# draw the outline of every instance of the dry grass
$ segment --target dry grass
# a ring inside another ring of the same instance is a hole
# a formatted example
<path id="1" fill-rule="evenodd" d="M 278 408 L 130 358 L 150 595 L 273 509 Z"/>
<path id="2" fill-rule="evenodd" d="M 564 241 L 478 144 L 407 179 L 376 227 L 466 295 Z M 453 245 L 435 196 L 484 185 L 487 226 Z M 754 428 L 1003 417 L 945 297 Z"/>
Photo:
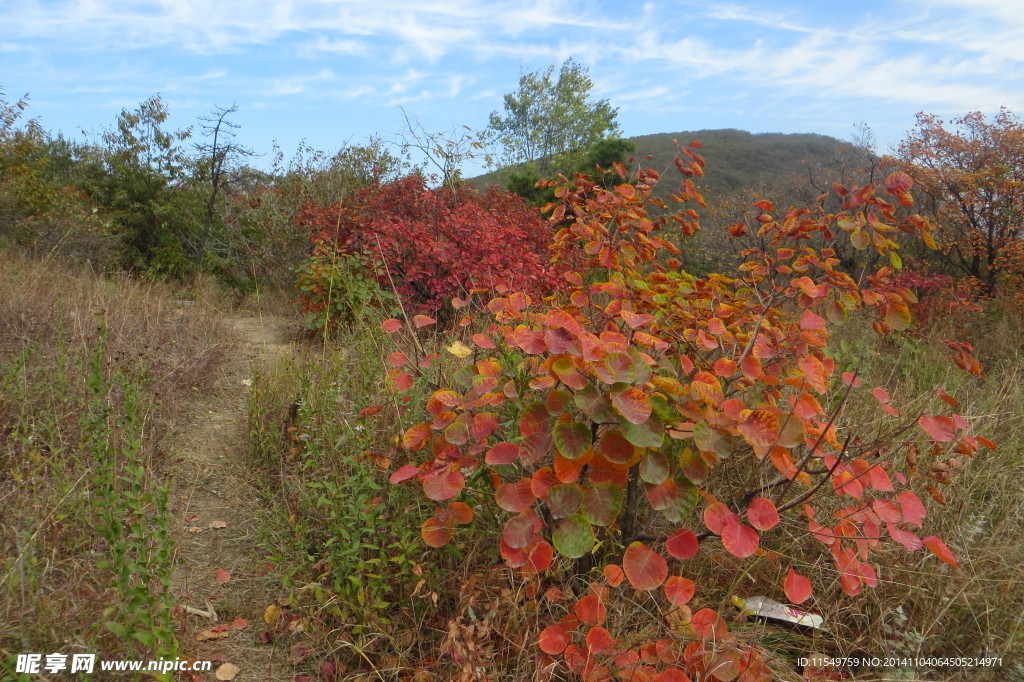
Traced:
<path id="1" fill-rule="evenodd" d="M 929 507 L 920 536 L 938 535 L 949 545 L 961 567 L 955 570 L 924 549 L 912 553 L 894 544 L 872 554 L 881 585 L 850 598 L 839 588 L 834 566 L 821 545 L 809 537 L 801 521 L 789 520 L 766 537 L 765 546 L 782 555 L 781 567 L 763 559 L 744 564 L 714 551 L 692 567 L 694 581 L 712 588 L 703 594 L 709 606 L 726 609 L 730 594 L 763 594 L 785 602 L 780 588 L 784 567 L 793 565 L 813 579 L 815 593 L 801 608 L 824 616 L 829 631 L 808 639 L 773 627 L 740 625 L 762 647 L 791 659 L 814 650 L 841 657 L 991 657 L 1002 658 L 1001 668 L 968 667 L 933 670 L 921 666 L 857 671 L 856 680 L 996 680 L 1024 678 L 1024 542 L 1024 413 L 1024 348 L 1021 343 L 1024 324 L 1018 314 L 1004 314 L 976 320 L 974 328 L 951 324 L 926 330 L 924 335 L 878 339 L 867 332 L 843 331 L 848 348 L 840 360 L 855 362 L 866 385 L 886 387 L 906 421 L 923 412 L 934 413 L 949 409 L 934 396 L 940 386 L 961 402 L 955 411 L 967 417 L 974 433 L 997 442 L 996 451 L 983 450 L 973 459 L 960 457 L 963 466 L 947 486 L 926 477 L 933 459 L 924 451 L 908 484 Z M 956 368 L 938 339 L 955 338 L 973 341 L 987 371 L 977 378 Z M 847 405 L 843 419 L 868 435 L 883 427 L 873 398 L 864 395 Z M 903 446 L 894 442 L 896 470 L 909 471 Z M 923 486 L 931 484 L 941 492 L 944 504 L 932 499 Z M 904 438 L 920 437 L 915 426 Z"/>
<path id="2" fill-rule="evenodd" d="M 832 561 L 798 519 L 787 519 L 763 541 L 780 558 L 735 559 L 715 541 L 706 542 L 697 558 L 681 564 L 682 573 L 700 586 L 691 610 L 710 606 L 727 616 L 731 632 L 762 650 L 779 679 L 798 679 L 795 659 L 816 652 L 834 656 L 906 657 L 1003 656 L 1001 669 L 962 668 L 938 672 L 921 669 L 860 671 L 858 680 L 997 680 L 1020 676 L 1024 582 L 1020 575 L 1024 546 L 1018 539 L 1024 524 L 1024 505 L 1020 504 L 1024 464 L 1021 409 L 1024 399 L 1019 319 L 1007 315 L 979 332 L 985 339 L 986 377 L 971 377 L 952 366 L 942 345 L 910 336 L 883 340 L 847 331 L 848 357 L 857 359 L 867 384 L 886 386 L 905 415 L 942 408 L 931 390 L 940 385 L 962 401 L 958 411 L 972 421 L 975 432 L 999 442 L 999 448 L 969 461 L 951 486 L 943 486 L 947 504 L 930 503 L 923 534 L 943 537 L 961 562 L 960 571 L 950 568 L 925 549 L 911 554 L 896 546 L 871 555 L 883 584 L 851 598 L 841 591 Z M 538 674 L 535 644 L 540 628 L 558 620 L 573 601 L 555 605 L 528 595 L 528 584 L 494 568 L 496 529 L 482 519 L 455 544 L 459 555 L 419 550 L 416 560 L 431 577 L 415 598 L 396 590 L 397 601 L 382 612 L 389 625 L 371 628 L 366 636 L 352 635 L 351 624 L 322 618 L 324 599 L 352 599 L 331 589 L 314 598 L 305 586 L 326 580 L 324 557 L 336 507 L 315 505 L 321 489 L 308 486 L 310 480 L 341 480 L 351 477 L 351 461 L 345 458 L 358 408 L 380 400 L 381 349 L 355 335 L 345 340 L 346 352 L 317 350 L 269 369 L 260 378 L 250 406 L 250 427 L 254 442 L 255 466 L 263 468 L 281 514 L 296 514 L 296 521 L 267 538 L 289 569 L 303 612 L 320 614 L 325 628 L 315 637 L 324 660 L 332 656 L 331 638 L 343 632 L 341 656 L 353 680 L 375 669 L 387 680 L 427 668 L 441 679 L 453 679 L 475 667 L 496 679 L 532 679 Z M 732 617 L 731 596 L 764 595 L 784 601 L 781 585 L 787 567 L 794 564 L 814 580 L 814 597 L 802 607 L 825 616 L 828 632 L 800 632 Z M 671 629 L 672 617 L 645 594 L 619 590 L 606 627 L 617 633 L 688 639 L 688 628 Z M 382 545 L 423 521 L 425 511 L 415 498 L 396 498 L 394 489 L 383 488 L 387 506 L 403 504 L 403 525 L 385 524 L 377 536 Z M 869 396 L 848 405 L 845 420 L 870 431 L 880 427 L 875 400 Z M 356 447 L 391 452 L 387 439 L 402 430 L 396 419 L 373 422 L 373 441 Z M 574 578 L 554 572 L 539 588 L 559 587 L 567 594 L 585 588 L 586 578 L 603 580 L 597 572 Z M 911 480 L 911 486 L 928 502 L 922 480 Z M 954 334 L 932 329 L 928 337 L 945 338 Z M 432 593 L 439 595 L 436 606 L 421 599 Z M 362 522 L 350 513 L 346 525 Z"/>
<path id="3" fill-rule="evenodd" d="M 122 278 L 105 279 L 86 271 L 66 272 L 51 263 L 32 262 L 0 254 L 0 486 L 4 514 L 0 518 L 0 656 L 6 667 L 16 653 L 100 650 L 114 654 L 132 648 L 103 629 L 104 609 L 115 599 L 110 574 L 97 566 L 105 548 L 95 529 L 93 475 L 97 454 L 87 445 L 89 412 L 96 406 L 86 388 L 90 356 L 97 343 L 100 317 L 108 333 L 100 374 L 106 383 L 105 400 L 111 412 L 106 421 L 113 447 L 121 448 L 125 437 L 117 421 L 123 407 L 122 390 L 113 377 L 119 374 L 140 392 L 142 454 L 146 468 L 146 491 L 158 484 L 153 473 L 161 463 L 160 443 L 191 407 L 193 395 L 208 390 L 228 349 L 229 332 L 207 313 L 174 303 L 178 293 L 167 286 Z"/>

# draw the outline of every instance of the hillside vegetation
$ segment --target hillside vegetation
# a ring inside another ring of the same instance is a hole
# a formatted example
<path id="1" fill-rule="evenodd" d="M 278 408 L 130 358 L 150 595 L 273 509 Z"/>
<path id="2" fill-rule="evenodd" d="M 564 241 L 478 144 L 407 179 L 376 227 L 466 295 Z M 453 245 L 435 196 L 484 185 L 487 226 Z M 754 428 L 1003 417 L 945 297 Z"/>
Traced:
<path id="1" fill-rule="evenodd" d="M 1024 471 L 1022 321 L 1024 270 L 1019 225 L 1024 128 L 1014 116 L 958 120 L 966 136 L 924 116 L 896 159 L 817 135 L 756 135 L 724 130 L 635 138 L 635 166 L 614 158 L 589 177 L 542 181 L 523 195 L 464 182 L 445 156 L 443 178 L 430 178 L 376 144 L 324 155 L 309 149 L 262 175 L 238 162 L 215 179 L 218 155 L 188 154 L 179 135 L 157 134 L 166 113 L 159 100 L 148 100 L 101 143 L 77 146 L 19 120 L 20 106 L 5 104 L 0 139 L 0 498 L 0 667 L 6 679 L 34 679 L 14 663 L 23 652 L 99 652 L 105 657 L 210 660 L 217 666 L 191 680 L 701 680 L 1001 680 L 1024 676 L 1021 476 Z M 795 628 L 763 617 L 754 604 L 768 598 L 814 616 Z"/>

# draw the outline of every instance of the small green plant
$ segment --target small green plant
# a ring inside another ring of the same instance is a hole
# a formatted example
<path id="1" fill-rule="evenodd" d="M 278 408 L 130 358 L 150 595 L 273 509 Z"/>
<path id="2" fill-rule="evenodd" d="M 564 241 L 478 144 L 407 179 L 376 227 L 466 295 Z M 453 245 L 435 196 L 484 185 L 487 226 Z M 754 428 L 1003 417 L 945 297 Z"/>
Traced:
<path id="1" fill-rule="evenodd" d="M 407 618 L 410 609 L 407 597 L 417 579 L 412 573 L 424 554 L 417 529 L 401 521 L 422 506 L 412 493 L 386 484 L 393 444 L 388 439 L 389 430 L 379 428 L 380 421 L 397 418 L 397 410 L 377 406 L 384 390 L 379 381 L 380 334 L 340 328 L 336 350 L 332 344 L 313 352 L 283 358 L 256 374 L 248 396 L 249 428 L 253 465 L 267 472 L 268 498 L 276 508 L 278 522 L 266 541 L 268 553 L 298 613 L 309 613 L 311 632 L 341 628 L 360 636 L 377 627 Z"/>
<path id="2" fill-rule="evenodd" d="M 139 389 L 128 376 L 119 371 L 109 378 L 104 371 L 107 328 L 100 317 L 97 342 L 88 360 L 88 371 L 85 377 L 91 407 L 83 422 L 84 452 L 95 456 L 90 505 L 96 517 L 99 535 L 106 543 L 106 556 L 97 563 L 99 569 L 109 571 L 119 599 L 104 611 L 105 628 L 120 638 L 139 642 L 158 659 L 176 656 L 177 648 L 171 617 L 173 602 L 170 591 L 172 545 L 169 532 L 168 487 L 151 483 L 143 457 L 142 433 L 145 416 Z M 113 390 L 120 392 L 121 408 L 115 427 L 111 424 Z"/>
<path id="3" fill-rule="evenodd" d="M 296 285 L 302 295 L 306 329 L 318 331 L 335 328 L 343 324 L 362 324 L 373 307 L 393 308 L 397 302 L 392 292 L 380 288 L 378 279 L 383 273 L 375 261 L 359 253 L 339 254 L 328 248 L 316 247 L 310 257 L 296 268 Z"/>

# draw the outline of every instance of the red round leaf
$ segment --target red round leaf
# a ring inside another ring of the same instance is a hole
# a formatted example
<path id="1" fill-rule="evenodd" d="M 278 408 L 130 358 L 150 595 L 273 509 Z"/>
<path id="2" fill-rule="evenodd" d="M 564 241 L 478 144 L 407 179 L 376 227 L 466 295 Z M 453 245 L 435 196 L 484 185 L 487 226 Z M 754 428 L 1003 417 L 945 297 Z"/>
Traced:
<path id="1" fill-rule="evenodd" d="M 588 632 L 586 639 L 587 647 L 592 655 L 598 654 L 617 643 L 608 630 L 602 627 L 593 627 Z"/>
<path id="2" fill-rule="evenodd" d="M 442 501 L 453 498 L 463 490 L 465 480 L 463 474 L 459 472 L 451 472 L 446 474 L 429 474 L 422 479 L 422 483 L 425 495 L 429 499 L 436 501 Z"/>
<path id="3" fill-rule="evenodd" d="M 812 591 L 812 587 L 808 578 L 796 573 L 791 567 L 784 582 L 784 590 L 787 597 L 792 604 L 800 604 L 810 597 Z"/>
<path id="4" fill-rule="evenodd" d="M 703 641 L 712 640 L 720 640 L 727 632 L 727 626 L 716 611 L 709 608 L 705 608 L 692 615 L 691 628 L 697 638 Z"/>
<path id="5" fill-rule="evenodd" d="M 446 511 L 453 524 L 468 524 L 473 520 L 474 514 L 473 510 L 468 504 L 461 502 L 452 502 Z"/>
<path id="6" fill-rule="evenodd" d="M 502 534 L 502 538 L 507 545 L 514 549 L 520 549 L 528 546 L 533 539 L 535 528 L 535 517 L 531 515 L 520 514 L 512 517 L 505 523 Z"/>
<path id="7" fill-rule="evenodd" d="M 499 484 L 495 492 L 495 500 L 499 507 L 507 511 L 518 513 L 524 511 L 531 506 L 535 498 L 532 491 L 530 479 L 523 479 L 513 484 L 503 483 Z"/>
<path id="8" fill-rule="evenodd" d="M 520 448 L 518 444 L 506 442 L 496 444 L 489 449 L 485 457 L 485 462 L 492 466 L 510 464 L 518 457 Z"/>
<path id="9" fill-rule="evenodd" d="M 777 441 L 780 431 L 780 426 L 778 418 L 774 413 L 763 410 L 752 410 L 743 420 L 737 424 L 737 429 L 752 446 L 759 447 L 769 447 Z"/>
<path id="10" fill-rule="evenodd" d="M 751 525 L 758 530 L 763 531 L 769 530 L 779 523 L 779 516 L 774 504 L 767 498 L 759 497 L 752 501 L 747 511 L 747 517 Z"/>
<path id="11" fill-rule="evenodd" d="M 626 550 L 623 557 L 623 568 L 627 578 L 633 587 L 638 590 L 648 591 L 659 587 L 665 580 L 668 574 L 667 563 L 662 555 L 652 550 L 640 541 L 632 543 Z"/>
<path id="12" fill-rule="evenodd" d="M 648 420 L 652 412 L 652 405 L 648 396 L 644 391 L 636 387 L 630 387 L 622 390 L 613 391 L 610 396 L 614 408 L 628 421 L 634 424 L 643 424 Z"/>
<path id="13" fill-rule="evenodd" d="M 624 465 L 633 461 L 635 456 L 636 450 L 635 446 L 627 440 L 619 429 L 614 428 L 608 430 L 603 433 L 599 440 L 597 448 L 608 461 L 615 464 Z"/>
<path id="14" fill-rule="evenodd" d="M 680 605 L 688 603 L 692 598 L 695 592 L 696 587 L 692 581 L 686 578 L 677 576 L 670 576 L 666 582 L 664 588 L 666 597 L 669 602 L 675 605 Z"/>
<path id="15" fill-rule="evenodd" d="M 403 325 L 401 321 L 393 318 L 388 319 L 383 321 L 381 326 L 384 331 L 389 334 L 397 331 L 401 329 Z"/>
<path id="16" fill-rule="evenodd" d="M 450 540 L 452 536 L 452 529 L 442 523 L 437 518 L 432 516 L 423 523 L 421 529 L 421 536 L 427 546 L 437 548 L 446 545 Z"/>
<path id="17" fill-rule="evenodd" d="M 671 534 L 666 541 L 666 549 L 671 556 L 678 559 L 689 559 L 696 555 L 698 551 L 698 540 L 695 534 L 690 530 L 686 528 L 682 528 Z"/>
<path id="18" fill-rule="evenodd" d="M 541 540 L 530 549 L 528 554 L 525 566 L 528 572 L 537 573 L 541 573 L 547 570 L 550 566 L 553 560 L 553 548 L 548 542 Z"/>
<path id="19" fill-rule="evenodd" d="M 714 502 L 705 509 L 703 516 L 706 527 L 713 533 L 717 534 L 721 534 L 726 522 L 733 520 L 738 521 L 737 515 L 733 512 L 723 503 L 719 502 Z"/>
<path id="20" fill-rule="evenodd" d="M 730 520 L 725 523 L 721 535 L 722 544 L 730 553 L 739 558 L 747 558 L 755 553 L 759 544 L 759 537 L 753 529 L 744 525 L 737 520 Z"/>
<path id="21" fill-rule="evenodd" d="M 605 606 L 597 596 L 593 595 L 587 595 L 576 602 L 574 609 L 574 613 L 581 622 L 588 625 L 600 625 L 605 619 L 607 614 Z"/>
<path id="22" fill-rule="evenodd" d="M 541 650 L 550 655 L 556 655 L 560 653 L 565 649 L 569 642 L 569 636 L 561 625 L 553 625 L 546 628 L 541 632 L 538 644 Z"/>
<path id="23" fill-rule="evenodd" d="M 404 433 L 402 441 L 405 448 L 411 452 L 415 452 L 422 449 L 431 436 L 430 424 L 424 422 L 415 425 L 411 427 Z"/>
<path id="24" fill-rule="evenodd" d="M 621 584 L 625 577 L 625 575 L 621 567 L 616 564 L 607 564 L 602 570 L 602 571 L 610 587 L 616 587 Z"/>

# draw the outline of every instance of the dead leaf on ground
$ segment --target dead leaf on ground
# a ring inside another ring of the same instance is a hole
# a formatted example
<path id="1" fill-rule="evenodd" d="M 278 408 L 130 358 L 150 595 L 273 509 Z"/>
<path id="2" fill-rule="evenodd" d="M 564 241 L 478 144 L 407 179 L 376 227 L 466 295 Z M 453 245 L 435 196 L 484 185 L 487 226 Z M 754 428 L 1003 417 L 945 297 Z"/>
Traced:
<path id="1" fill-rule="evenodd" d="M 195 635 L 195 641 L 204 641 L 216 639 L 222 639 L 229 636 L 229 632 L 227 629 L 221 630 L 217 630 L 216 628 L 221 626 L 216 626 L 208 630 L 201 631 Z"/>
<path id="2" fill-rule="evenodd" d="M 227 527 L 227 523 L 223 521 L 212 521 L 208 526 L 209 528 L 214 529 L 222 529 Z"/>
<path id="3" fill-rule="evenodd" d="M 239 667 L 231 663 L 224 663 L 215 672 L 216 680 L 227 681 L 233 680 L 241 669 Z"/>
<path id="4" fill-rule="evenodd" d="M 231 575 L 229 571 L 225 569 L 216 569 L 216 582 L 219 584 L 224 584 L 231 580 Z"/>
<path id="5" fill-rule="evenodd" d="M 185 518 L 185 522 L 189 523 L 193 523 L 197 521 L 201 518 L 197 515 L 192 515 Z"/>
<path id="6" fill-rule="evenodd" d="M 311 652 L 311 648 L 309 644 L 301 642 L 291 646 L 289 658 L 289 663 L 294 666 L 304 661 L 308 657 Z"/>
<path id="7" fill-rule="evenodd" d="M 196 534 L 200 533 L 204 531 L 204 529 L 196 526 L 191 526 L 186 528 L 186 531 L 190 533 Z"/>
<path id="8" fill-rule="evenodd" d="M 216 633 L 246 628 L 250 624 L 245 619 L 237 618 L 230 623 L 220 624 L 212 627 L 209 631 Z"/>
<path id="9" fill-rule="evenodd" d="M 280 617 L 282 613 L 282 609 L 272 603 L 265 608 L 264 619 L 268 625 L 274 625 Z"/>

